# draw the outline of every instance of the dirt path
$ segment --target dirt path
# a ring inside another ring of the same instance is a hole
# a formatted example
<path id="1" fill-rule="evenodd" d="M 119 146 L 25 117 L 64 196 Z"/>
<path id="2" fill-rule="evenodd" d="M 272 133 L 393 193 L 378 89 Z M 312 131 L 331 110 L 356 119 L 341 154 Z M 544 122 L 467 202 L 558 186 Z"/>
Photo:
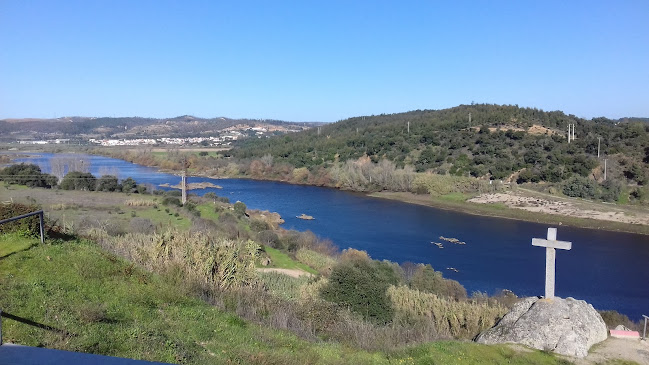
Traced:
<path id="1" fill-rule="evenodd" d="M 287 275 L 292 277 L 297 278 L 304 275 L 308 276 L 312 276 L 313 275 L 305 271 L 297 269 L 293 269 L 271 268 L 258 268 L 257 271 L 260 272 L 275 272 Z"/>
<path id="2" fill-rule="evenodd" d="M 639 364 L 645 365 L 649 365 L 649 342 L 630 339 L 622 339 L 609 337 L 608 339 L 601 343 L 594 346 L 591 349 L 587 357 L 583 359 L 576 360 L 574 364 L 581 365 L 587 365 L 602 364 L 614 360 L 620 360 L 633 361 Z"/>

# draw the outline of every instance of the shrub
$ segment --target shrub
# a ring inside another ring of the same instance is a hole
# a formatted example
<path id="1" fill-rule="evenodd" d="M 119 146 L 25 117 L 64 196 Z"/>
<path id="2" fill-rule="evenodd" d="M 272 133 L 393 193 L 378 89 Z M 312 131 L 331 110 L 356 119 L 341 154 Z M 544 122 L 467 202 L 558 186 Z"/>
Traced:
<path id="1" fill-rule="evenodd" d="M 155 272 L 164 273 L 174 269 L 178 274 L 178 282 L 197 283 L 210 288 L 226 289 L 252 285 L 256 283 L 255 260 L 260 246 L 251 241 L 241 242 L 222 239 L 213 239 L 210 235 L 199 232 L 183 232 L 171 230 L 161 234 L 154 234 L 150 235 L 129 233 L 121 237 L 113 238 L 104 243 L 105 248 L 122 255 L 135 263 Z"/>
<path id="2" fill-rule="evenodd" d="M 25 218 L 0 225 L 0 234 L 9 233 L 18 233 L 24 236 L 31 236 L 36 237 L 40 235 L 40 224 L 38 216 L 30 216 L 32 217 Z M 9 204 L 0 204 L 0 220 L 6 219 L 25 214 L 40 210 L 40 208 L 36 205 L 29 205 L 14 203 Z"/>
<path id="3" fill-rule="evenodd" d="M 246 210 L 247 208 L 245 204 L 243 202 L 237 201 L 233 206 L 235 214 L 239 217 L 240 217 L 246 214 Z"/>
<path id="4" fill-rule="evenodd" d="M 332 268 L 336 263 L 335 259 L 331 257 L 309 249 L 302 248 L 296 251 L 296 259 L 301 262 L 313 268 L 323 275 L 330 275 Z"/>
<path id="5" fill-rule="evenodd" d="M 386 291 L 395 312 L 395 322 L 413 325 L 413 324 L 431 321 L 437 334 L 446 337 L 451 336 L 456 338 L 471 339 L 484 330 L 493 326 L 508 310 L 500 304 L 491 305 L 487 303 L 479 303 L 471 301 L 455 301 L 440 297 L 434 294 L 411 289 L 405 286 L 390 286 Z"/>
<path id="6" fill-rule="evenodd" d="M 429 264 L 425 265 L 419 264 L 417 267 L 410 281 L 410 287 L 419 291 L 431 293 L 455 299 L 465 299 L 467 295 L 465 288 L 458 282 L 454 280 L 444 279 L 442 273 L 434 270 Z"/>
<path id="7" fill-rule="evenodd" d="M 257 238 L 258 241 L 263 244 L 277 249 L 283 249 L 283 246 L 278 236 L 274 231 L 270 230 L 266 230 L 258 233 Z"/>
<path id="8" fill-rule="evenodd" d="M 377 324 L 383 324 L 388 323 L 392 320 L 393 310 L 385 290 L 391 285 L 396 285 L 398 281 L 394 272 L 390 266 L 382 262 L 372 261 L 364 257 L 355 250 L 346 250 L 343 256 L 347 253 L 346 259 L 334 266 L 327 285 L 322 288 L 321 294 L 324 299 L 347 307 L 359 314 L 365 319 Z"/>
<path id="9" fill-rule="evenodd" d="M 155 232 L 155 227 L 151 220 L 146 218 L 133 218 L 130 222 L 130 232 L 134 233 L 138 233 L 149 234 Z"/>
<path id="10" fill-rule="evenodd" d="M 632 330 L 641 330 L 640 322 L 636 323 L 632 321 L 625 315 L 613 310 L 607 310 L 605 311 L 599 311 L 599 312 L 607 327 L 607 328 L 612 329 L 619 325 L 623 325 Z"/>
<path id="11" fill-rule="evenodd" d="M 172 205 L 177 206 L 181 206 L 182 204 L 182 202 L 176 197 L 166 197 L 162 200 L 162 204 L 166 206 Z"/>
<path id="12" fill-rule="evenodd" d="M 563 188 L 563 193 L 568 196 L 573 197 L 578 197 L 583 198 L 592 199 L 597 197 L 597 186 L 595 182 L 585 177 L 579 176 L 575 176 L 570 179 L 564 183 Z"/>
<path id="13" fill-rule="evenodd" d="M 253 219 L 250 223 L 250 229 L 255 232 L 259 232 L 262 231 L 267 230 L 270 228 L 268 224 L 265 221 L 257 219 Z"/>

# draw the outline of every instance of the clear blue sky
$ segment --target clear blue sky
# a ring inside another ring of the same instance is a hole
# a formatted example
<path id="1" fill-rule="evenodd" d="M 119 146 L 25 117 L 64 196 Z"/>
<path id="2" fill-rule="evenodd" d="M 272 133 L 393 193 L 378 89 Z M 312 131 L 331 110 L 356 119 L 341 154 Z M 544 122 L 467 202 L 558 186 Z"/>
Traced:
<path id="1" fill-rule="evenodd" d="M 45 1 L 0 0 L 0 118 L 83 116 L 129 116 L 168 117 L 190 114 L 202 117 L 269 118 L 296 121 L 334 121 L 354 116 L 401 112 L 416 109 L 440 109 L 473 102 L 511 104 L 557 110 L 587 118 L 602 116 L 613 118 L 628 116 L 649 117 L 649 0 L 628 1 L 501 1 L 489 0 L 467 1 L 310 1 L 205 1 L 117 0 Z"/>

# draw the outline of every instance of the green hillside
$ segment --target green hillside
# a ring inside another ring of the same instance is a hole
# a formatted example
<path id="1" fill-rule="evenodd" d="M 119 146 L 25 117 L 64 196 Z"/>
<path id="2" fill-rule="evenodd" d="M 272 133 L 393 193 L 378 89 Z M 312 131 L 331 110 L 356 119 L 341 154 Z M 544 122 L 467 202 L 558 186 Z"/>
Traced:
<path id="1" fill-rule="evenodd" d="M 403 113 L 352 118 L 299 133 L 270 138 L 245 140 L 231 152 L 231 156 L 243 159 L 253 159 L 268 155 L 274 158 L 275 163 L 285 163 L 297 168 L 306 167 L 312 174 L 322 167 L 330 168 L 336 163 L 368 156 L 374 164 L 384 159 L 394 162 L 397 167 L 411 166 L 418 172 L 430 171 L 435 173 L 477 177 L 498 180 L 510 178 L 519 182 L 561 182 L 578 177 L 588 177 L 599 182 L 603 181 L 603 158 L 608 159 L 608 179 L 621 186 L 645 184 L 649 175 L 649 124 L 638 122 L 619 123 L 605 118 L 587 120 L 558 111 L 547 112 L 537 109 L 506 105 L 477 104 L 460 106 L 442 110 L 420 110 Z M 568 144 L 567 135 L 568 124 L 575 124 L 575 140 Z M 598 159 L 598 139 L 600 143 L 600 158 Z"/>

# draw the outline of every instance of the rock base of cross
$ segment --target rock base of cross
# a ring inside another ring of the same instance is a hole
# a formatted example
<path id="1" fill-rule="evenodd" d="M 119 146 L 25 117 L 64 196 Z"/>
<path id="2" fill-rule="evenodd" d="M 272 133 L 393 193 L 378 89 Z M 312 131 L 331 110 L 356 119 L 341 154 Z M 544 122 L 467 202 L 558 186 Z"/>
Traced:
<path id="1" fill-rule="evenodd" d="M 550 350 L 559 354 L 582 358 L 586 356 L 591 346 L 607 339 L 608 330 L 600 314 L 587 302 L 570 298 L 563 299 L 558 297 L 543 299 L 536 297 L 528 297 L 521 300 L 493 327 L 483 332 L 477 337 L 476 342 L 486 344 L 509 343 L 517 343 L 541 350 Z"/>

